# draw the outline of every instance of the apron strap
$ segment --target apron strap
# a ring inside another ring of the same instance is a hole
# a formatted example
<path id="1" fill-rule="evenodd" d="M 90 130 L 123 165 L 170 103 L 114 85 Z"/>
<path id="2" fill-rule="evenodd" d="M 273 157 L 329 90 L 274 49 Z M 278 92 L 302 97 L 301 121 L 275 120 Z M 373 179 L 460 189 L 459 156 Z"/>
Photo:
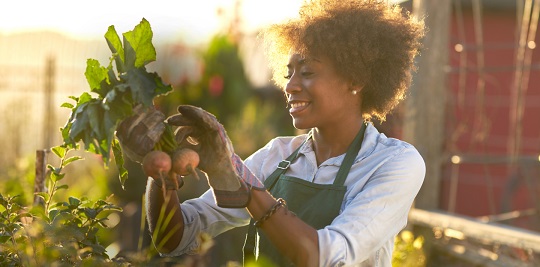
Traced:
<path id="1" fill-rule="evenodd" d="M 288 169 L 290 165 L 298 156 L 300 150 L 306 142 L 310 139 L 312 135 L 311 130 L 306 138 L 303 142 L 291 155 L 284 160 L 279 163 L 276 169 L 264 182 L 265 188 L 269 191 L 273 188 L 279 177 Z M 254 219 L 251 219 L 248 228 L 247 233 L 244 244 L 243 251 L 244 259 L 243 257 L 244 264 L 242 265 L 246 266 L 246 263 L 255 261 L 255 245 L 257 244 L 256 239 L 256 229 L 254 225 Z"/>
<path id="2" fill-rule="evenodd" d="M 311 131 L 310 131 L 307 137 L 299 147 L 287 158 L 279 163 L 275 171 L 264 181 L 264 185 L 267 190 L 270 191 L 273 187 L 280 176 L 281 175 L 287 170 L 292 162 L 298 157 L 300 149 L 303 147 L 306 142 L 310 139 L 312 135 Z"/>
<path id="3" fill-rule="evenodd" d="M 358 154 L 362 144 L 366 127 L 365 121 L 362 125 L 360 130 L 350 146 L 347 151 L 344 159 L 334 181 L 334 185 L 343 185 L 356 158 Z"/>

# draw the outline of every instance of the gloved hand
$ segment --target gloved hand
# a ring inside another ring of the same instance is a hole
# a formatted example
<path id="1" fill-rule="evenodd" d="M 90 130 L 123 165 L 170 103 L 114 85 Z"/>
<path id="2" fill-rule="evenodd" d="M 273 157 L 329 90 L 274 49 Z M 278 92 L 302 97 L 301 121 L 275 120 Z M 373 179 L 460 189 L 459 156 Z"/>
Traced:
<path id="1" fill-rule="evenodd" d="M 134 108 L 134 115 L 122 121 L 117 128 L 116 136 L 118 137 L 122 150 L 127 157 L 133 161 L 141 163 L 145 155 L 151 152 L 165 130 L 165 115 L 154 107 L 146 108 L 141 105 L 139 105 Z"/>
<path id="2" fill-rule="evenodd" d="M 253 188 L 260 190 L 264 190 L 264 186 L 243 163 L 239 156 L 235 154 L 232 144 L 226 133 L 224 128 L 213 115 L 198 107 L 187 105 L 179 105 L 178 110 L 179 114 L 174 115 L 169 117 L 166 122 L 174 126 L 178 126 L 176 133 L 176 140 L 180 147 L 188 147 L 198 152 L 200 159 L 199 168 L 207 174 L 209 184 L 212 188 L 216 199 L 217 205 L 221 207 L 234 208 L 246 207 L 250 199 L 250 189 Z"/>

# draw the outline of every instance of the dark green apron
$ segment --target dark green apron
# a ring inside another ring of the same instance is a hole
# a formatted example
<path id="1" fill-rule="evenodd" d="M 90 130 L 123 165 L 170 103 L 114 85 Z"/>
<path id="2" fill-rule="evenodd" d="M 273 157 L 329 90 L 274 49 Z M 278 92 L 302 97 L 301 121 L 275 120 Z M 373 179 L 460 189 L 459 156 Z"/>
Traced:
<path id="1" fill-rule="evenodd" d="M 283 198 L 286 202 L 289 210 L 293 212 L 302 220 L 316 229 L 321 229 L 330 224 L 339 213 L 346 190 L 344 183 L 360 149 L 367 124 L 363 123 L 361 129 L 348 149 L 333 184 L 319 184 L 313 183 L 297 178 L 283 175 L 291 163 L 297 158 L 300 148 L 311 138 L 311 133 L 301 145 L 287 159 L 280 162 L 277 168 L 264 182 L 265 188 L 276 198 Z M 278 266 L 294 266 L 289 260 L 282 256 L 266 236 L 263 231 L 257 231 L 252 218 L 249 226 L 244 247 L 244 265 L 248 262 L 255 260 L 255 246 L 257 245 L 256 232 L 258 232 L 259 236 L 258 244 L 259 260 L 271 261 Z"/>

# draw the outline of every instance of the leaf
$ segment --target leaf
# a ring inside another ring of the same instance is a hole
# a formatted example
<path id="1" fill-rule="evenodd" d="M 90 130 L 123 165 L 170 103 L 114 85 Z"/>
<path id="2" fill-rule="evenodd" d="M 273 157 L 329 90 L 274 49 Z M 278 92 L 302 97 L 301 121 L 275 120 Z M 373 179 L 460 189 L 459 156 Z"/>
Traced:
<path id="1" fill-rule="evenodd" d="M 91 219 L 95 219 L 96 215 L 97 217 L 97 213 L 96 209 L 89 208 L 85 208 L 84 211 L 85 215 L 89 218 Z"/>
<path id="2" fill-rule="evenodd" d="M 54 210 L 50 210 L 48 215 L 49 219 L 49 220 L 53 221 L 57 216 L 59 213 L 60 215 L 60 211 L 56 209 L 52 209 Z"/>
<path id="3" fill-rule="evenodd" d="M 64 202 L 56 202 L 58 203 L 54 203 L 50 205 L 50 209 L 56 208 L 57 209 L 65 209 L 64 207 L 68 206 L 68 203 Z"/>
<path id="4" fill-rule="evenodd" d="M 73 148 L 75 145 L 73 141 L 70 137 L 70 132 L 72 127 L 72 123 L 68 121 L 65 126 L 60 129 L 62 137 L 62 138 L 64 141 L 64 145 L 68 148 Z"/>
<path id="5" fill-rule="evenodd" d="M 164 84 L 161 78 L 157 73 L 153 72 L 149 74 L 154 78 L 154 82 L 156 83 L 156 87 L 155 92 L 154 91 L 155 96 L 162 95 L 164 95 L 172 91 L 173 89 L 171 85 Z"/>
<path id="6" fill-rule="evenodd" d="M 85 134 L 84 133 L 89 127 L 89 118 L 86 114 L 82 113 L 76 117 L 70 126 L 69 131 L 68 140 L 72 142 L 80 141 L 82 137 L 81 134 Z"/>
<path id="7" fill-rule="evenodd" d="M 73 162 L 76 161 L 83 159 L 82 157 L 78 156 L 72 156 L 72 157 L 65 159 L 62 165 L 62 167 L 64 167 Z"/>
<path id="8" fill-rule="evenodd" d="M 153 105 L 153 100 L 156 96 L 165 94 L 172 91 L 172 87 L 164 84 L 156 73 L 149 73 L 143 68 L 136 69 L 130 69 L 125 75 L 126 81 L 131 89 L 134 102 L 143 104 L 147 107 Z"/>
<path id="9" fill-rule="evenodd" d="M 57 186 L 56 189 L 56 190 L 67 189 L 70 187 L 66 184 L 62 184 L 64 185 Z"/>
<path id="10" fill-rule="evenodd" d="M 77 100 L 77 105 L 79 106 L 83 104 L 92 100 L 94 98 L 87 92 L 83 92 L 85 93 L 82 93 L 80 97 Z"/>
<path id="11" fill-rule="evenodd" d="M 89 131 L 90 129 L 94 137 L 98 140 L 104 139 L 105 136 L 103 127 L 101 123 L 103 110 L 100 102 L 93 102 L 87 106 L 87 109 L 84 116 L 88 117 L 89 127 L 90 125 Z"/>
<path id="12" fill-rule="evenodd" d="M 101 154 L 103 158 L 104 166 L 104 167 L 108 168 L 110 160 L 110 155 L 111 145 L 106 136 L 105 138 L 104 138 L 100 140 L 96 140 L 97 145 L 96 146 L 98 150 L 99 148 L 99 154 Z"/>
<path id="13" fill-rule="evenodd" d="M 70 196 L 68 199 L 70 207 L 71 206 L 78 207 L 81 201 L 78 198 Z"/>
<path id="14" fill-rule="evenodd" d="M 47 164 L 47 168 L 52 172 L 56 172 L 57 173 L 61 171 L 61 168 L 57 168 L 50 164 Z"/>
<path id="15" fill-rule="evenodd" d="M 103 81 L 109 82 L 108 81 L 108 76 L 107 72 L 108 72 L 107 68 L 101 66 L 99 62 L 100 61 L 98 61 L 94 59 L 88 59 L 87 61 L 87 65 L 85 73 L 85 76 L 89 85 L 91 90 L 96 92 L 101 95 L 106 93 L 100 91 L 102 90 L 101 85 Z"/>
<path id="16" fill-rule="evenodd" d="M 67 149 L 61 146 L 56 146 L 52 148 L 51 147 L 51 151 L 60 158 L 64 158 L 66 154 L 67 150 Z"/>
<path id="17" fill-rule="evenodd" d="M 103 211 L 117 211 L 122 212 L 123 210 L 122 208 L 115 205 L 109 205 L 102 207 Z"/>
<path id="18" fill-rule="evenodd" d="M 126 76 L 126 81 L 131 89 L 133 99 L 137 103 L 142 103 L 147 107 L 152 106 L 155 93 L 156 86 L 153 78 L 142 67 L 137 69 L 131 69 L 127 71 Z"/>
<path id="19" fill-rule="evenodd" d="M 73 104 L 65 102 L 66 103 L 64 103 L 59 107 L 63 107 L 72 109 L 74 106 Z"/>
<path id="20" fill-rule="evenodd" d="M 138 68 L 142 67 L 151 62 L 156 60 L 156 52 L 152 42 L 153 33 L 150 26 L 149 22 L 143 18 L 141 22 L 131 31 L 127 32 L 123 34 L 124 39 L 125 59 L 126 71 L 132 68 Z"/>
<path id="21" fill-rule="evenodd" d="M 0 243 L 7 243 L 7 241 L 9 241 L 11 237 L 9 234 L 3 232 L 1 233 L 0 234 Z"/>
<path id="22" fill-rule="evenodd" d="M 108 74 L 110 86 L 111 88 L 116 87 L 120 84 L 121 84 L 121 81 L 119 81 L 117 75 L 112 68 L 111 66 L 110 68 L 109 66 L 107 75 Z M 102 84 L 102 86 L 106 86 L 104 85 Z M 122 70 L 121 74 L 123 72 Z"/>
<path id="23" fill-rule="evenodd" d="M 36 195 L 44 200 L 44 202 L 48 202 L 50 198 L 50 195 L 46 192 L 36 192 L 35 195 Z"/>
<path id="24" fill-rule="evenodd" d="M 125 71 L 124 64 L 125 59 L 124 58 L 124 49 L 123 49 L 121 41 L 118 34 L 117 33 L 115 28 L 113 25 L 109 26 L 107 31 L 105 35 L 105 38 L 110 49 L 113 54 L 117 69 L 118 72 L 121 73 Z"/>
<path id="25" fill-rule="evenodd" d="M 77 106 L 72 110 L 72 114 L 65 127 L 62 131 L 65 143 L 75 145 L 74 143 L 83 139 L 87 131 L 91 131 L 92 130 L 89 124 L 89 118 L 87 112 L 88 106 L 100 102 L 100 100 L 91 97 L 91 95 L 85 92 L 81 96 L 78 100 Z"/>
<path id="26" fill-rule="evenodd" d="M 65 176 L 65 174 L 61 173 L 52 172 L 50 177 L 52 182 L 56 182 L 62 180 Z"/>
<path id="27" fill-rule="evenodd" d="M 105 125 L 108 128 L 112 126 L 113 124 L 115 128 L 117 123 L 133 114 L 133 100 L 131 96 L 131 92 L 125 92 L 128 87 L 126 84 L 123 84 L 118 86 L 112 91 L 108 94 L 108 97 L 103 100 L 103 104 L 105 111 L 105 118 L 110 120 L 105 122 L 106 124 L 108 123 L 112 124 L 109 126 Z"/>
<path id="28" fill-rule="evenodd" d="M 125 189 L 124 186 L 126 180 L 127 180 L 128 176 L 128 172 L 126 168 L 124 166 L 124 161 L 123 156 L 119 142 L 115 139 L 112 146 L 115 159 L 115 163 L 117 167 L 119 175 L 119 178 L 122 188 Z"/>

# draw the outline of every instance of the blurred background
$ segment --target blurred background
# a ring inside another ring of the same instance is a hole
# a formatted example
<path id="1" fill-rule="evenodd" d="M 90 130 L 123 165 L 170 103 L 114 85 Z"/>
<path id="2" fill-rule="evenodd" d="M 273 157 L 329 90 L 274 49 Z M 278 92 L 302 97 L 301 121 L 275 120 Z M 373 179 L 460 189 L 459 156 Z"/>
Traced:
<path id="1" fill-rule="evenodd" d="M 405 140 L 415 145 L 426 160 L 427 172 L 425 183 L 417 199 L 408 228 L 425 237 L 426 256 L 433 262 L 446 262 L 438 266 L 464 266 L 463 262 L 538 264 L 540 219 L 540 78 L 540 60 L 536 47 L 540 2 L 531 0 L 410 0 L 395 1 L 419 17 L 425 17 L 429 29 L 408 98 L 384 123 L 374 123 L 386 135 Z M 282 92 L 270 82 L 270 74 L 256 37 L 260 28 L 296 15 L 302 0 L 279 0 L 269 1 L 247 0 L 151 1 L 110 1 L 98 0 L 89 2 L 28 0 L 0 3 L 0 97 L 6 101 L 0 107 L 0 147 L 0 190 L 1 194 L 22 195 L 21 202 L 31 203 L 36 151 L 61 144 L 62 140 L 59 130 L 67 120 L 70 110 L 59 106 L 71 96 L 78 96 L 89 88 L 84 75 L 87 58 L 94 58 L 107 66 L 110 52 L 103 36 L 110 25 L 114 25 L 118 33 L 129 31 L 144 18 L 151 22 L 158 59 L 148 66 L 175 88 L 173 92 L 156 100 L 156 106 L 167 115 L 175 114 L 177 105 L 187 103 L 200 106 L 215 114 L 226 127 L 238 154 L 244 159 L 275 136 L 296 134 L 286 109 Z M 99 158 L 81 152 L 86 161 L 70 166 L 66 180 L 70 185 L 69 195 L 82 195 L 97 199 L 112 194 L 124 211 L 118 217 L 110 235 L 111 250 L 122 251 L 136 250 L 139 237 L 143 235 L 148 245 L 148 235 L 139 231 L 142 196 L 146 180 L 136 163 L 126 162 L 130 173 L 125 190 L 121 187 L 114 168 L 104 169 Z M 215 242 L 230 244 L 218 246 L 210 252 L 213 267 L 229 261 L 240 261 L 245 229 L 238 229 L 217 238 Z M 198 196 L 208 188 L 206 181 L 189 180 L 179 196 L 184 199 Z M 479 238 L 471 229 L 485 237 Z M 485 228 L 494 224 L 499 228 Z M 508 240 L 517 235 L 519 240 Z"/>

